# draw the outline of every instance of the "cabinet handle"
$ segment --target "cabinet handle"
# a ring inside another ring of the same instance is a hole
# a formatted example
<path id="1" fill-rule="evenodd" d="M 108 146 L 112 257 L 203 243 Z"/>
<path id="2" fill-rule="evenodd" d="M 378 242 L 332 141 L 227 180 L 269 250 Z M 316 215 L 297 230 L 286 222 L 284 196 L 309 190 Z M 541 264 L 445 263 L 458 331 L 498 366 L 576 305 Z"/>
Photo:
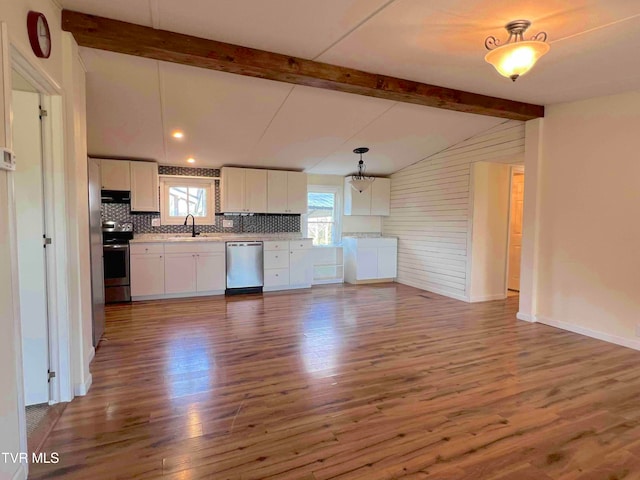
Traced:
<path id="1" fill-rule="evenodd" d="M 280 276 L 278 275 L 280 274 L 275 274 L 276 277 Z"/>
<path id="2" fill-rule="evenodd" d="M 163 258 L 161 254 L 159 257 L 159 258 Z"/>

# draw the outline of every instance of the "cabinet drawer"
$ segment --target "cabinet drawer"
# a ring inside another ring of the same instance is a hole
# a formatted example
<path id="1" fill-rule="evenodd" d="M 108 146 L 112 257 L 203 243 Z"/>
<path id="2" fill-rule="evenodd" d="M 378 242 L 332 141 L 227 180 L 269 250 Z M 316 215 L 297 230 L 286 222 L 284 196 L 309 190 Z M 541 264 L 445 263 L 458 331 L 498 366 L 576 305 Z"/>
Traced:
<path id="1" fill-rule="evenodd" d="M 285 250 L 283 251 L 275 250 L 264 251 L 264 269 L 280 269 L 289 267 L 289 253 Z"/>
<path id="2" fill-rule="evenodd" d="M 264 287 L 289 286 L 289 270 L 287 267 L 282 269 L 275 269 L 265 270 L 264 275 Z"/>
<path id="3" fill-rule="evenodd" d="M 130 254 L 160 254 L 164 253 L 164 244 L 160 243 L 131 243 L 130 246 Z"/>
<path id="4" fill-rule="evenodd" d="M 264 241 L 264 249 L 265 251 L 272 250 L 276 250 L 287 251 L 289 247 L 289 242 L 287 241 Z"/>
<path id="5" fill-rule="evenodd" d="M 303 239 L 305 240 L 295 240 L 290 241 L 290 246 L 291 250 L 298 250 L 311 249 L 312 247 L 312 240 L 308 239 Z"/>
<path id="6" fill-rule="evenodd" d="M 167 243 L 164 245 L 165 253 L 221 253 L 225 251 L 225 242 L 200 242 L 186 241 L 184 242 L 179 242 Z"/>

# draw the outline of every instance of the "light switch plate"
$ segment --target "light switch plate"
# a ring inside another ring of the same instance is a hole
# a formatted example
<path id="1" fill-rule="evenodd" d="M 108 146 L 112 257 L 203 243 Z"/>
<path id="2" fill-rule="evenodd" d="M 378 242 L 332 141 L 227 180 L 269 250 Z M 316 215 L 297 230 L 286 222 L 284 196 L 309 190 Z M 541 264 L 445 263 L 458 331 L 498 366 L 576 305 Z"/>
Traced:
<path id="1" fill-rule="evenodd" d="M 233 220 L 224 220 L 222 221 L 223 225 L 223 228 L 232 228 L 233 226 Z"/>
<path id="2" fill-rule="evenodd" d="M 161 226 L 160 218 L 153 218 L 152 217 L 151 224 L 153 227 L 157 227 Z"/>

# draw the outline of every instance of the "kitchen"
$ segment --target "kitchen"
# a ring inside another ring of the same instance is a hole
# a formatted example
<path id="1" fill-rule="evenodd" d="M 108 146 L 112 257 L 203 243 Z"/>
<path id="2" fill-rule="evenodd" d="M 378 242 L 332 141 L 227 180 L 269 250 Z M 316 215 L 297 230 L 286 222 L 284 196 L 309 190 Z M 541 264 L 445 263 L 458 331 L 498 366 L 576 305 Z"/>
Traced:
<path id="1" fill-rule="evenodd" d="M 89 158 L 94 166 L 89 181 L 92 228 L 102 227 L 103 255 L 92 259 L 93 279 L 101 269 L 104 273 L 104 286 L 94 281 L 94 342 L 96 347 L 104 329 L 104 315 L 100 307 L 102 298 L 106 303 L 243 293 L 253 293 L 310 288 L 315 283 L 337 283 L 346 279 L 351 282 L 394 281 L 397 264 L 397 239 L 374 233 L 347 234 L 344 255 L 341 244 L 319 245 L 301 232 L 302 220 L 307 213 L 307 173 L 293 171 L 224 167 L 220 169 L 167 166 L 150 161 L 97 158 Z M 352 186 L 351 176 L 344 179 L 344 215 L 370 217 L 389 215 L 390 180 L 377 177 L 361 191 Z M 334 268 L 329 278 L 321 273 L 328 265 Z M 326 261 L 328 249 L 336 258 Z M 92 245 L 92 252 L 99 252 L 98 245 Z"/>

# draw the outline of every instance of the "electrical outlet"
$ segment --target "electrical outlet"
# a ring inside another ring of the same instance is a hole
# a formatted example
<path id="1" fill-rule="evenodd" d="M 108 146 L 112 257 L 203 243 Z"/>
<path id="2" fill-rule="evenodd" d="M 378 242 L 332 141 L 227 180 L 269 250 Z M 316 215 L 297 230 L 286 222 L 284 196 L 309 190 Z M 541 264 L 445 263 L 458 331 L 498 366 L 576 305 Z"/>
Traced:
<path id="1" fill-rule="evenodd" d="M 160 219 L 161 218 L 152 218 L 151 223 L 152 227 L 157 227 L 161 226 Z"/>
<path id="2" fill-rule="evenodd" d="M 223 228 L 232 228 L 233 226 L 233 220 L 224 220 L 222 221 L 223 225 Z"/>

